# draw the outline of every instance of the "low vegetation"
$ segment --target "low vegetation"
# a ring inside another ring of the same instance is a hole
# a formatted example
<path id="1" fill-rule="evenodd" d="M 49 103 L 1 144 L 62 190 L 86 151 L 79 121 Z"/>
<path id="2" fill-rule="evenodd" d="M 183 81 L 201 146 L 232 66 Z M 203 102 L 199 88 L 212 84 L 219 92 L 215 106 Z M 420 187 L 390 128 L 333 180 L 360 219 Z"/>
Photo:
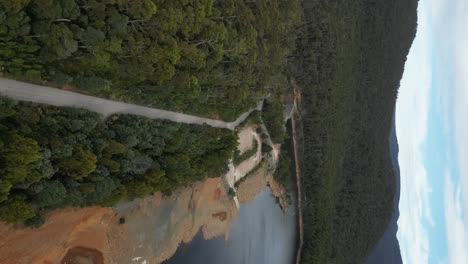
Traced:
<path id="1" fill-rule="evenodd" d="M 124 198 L 142 197 L 155 191 L 166 191 L 209 177 L 221 176 L 227 169 L 227 161 L 231 158 L 238 143 L 232 131 L 212 128 L 207 126 L 194 126 L 127 115 L 115 115 L 103 120 L 98 114 L 79 109 L 54 107 L 25 103 L 17 103 L 0 96 L 0 220 L 11 222 L 27 221 L 33 225 L 38 224 L 37 214 L 43 210 L 71 206 L 105 205 L 109 206 Z"/>

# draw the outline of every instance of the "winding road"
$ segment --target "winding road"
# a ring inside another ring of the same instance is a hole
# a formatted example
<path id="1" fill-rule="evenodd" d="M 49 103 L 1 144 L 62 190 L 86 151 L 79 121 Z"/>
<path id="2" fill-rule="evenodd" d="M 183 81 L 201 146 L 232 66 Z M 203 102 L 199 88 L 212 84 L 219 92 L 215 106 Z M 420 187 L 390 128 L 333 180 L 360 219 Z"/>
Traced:
<path id="1" fill-rule="evenodd" d="M 194 124 L 201 125 L 206 124 L 213 127 L 229 129 L 232 130 L 244 121 L 253 111 L 262 109 L 263 101 L 259 102 L 257 107 L 253 108 L 239 116 L 234 122 L 228 122 L 170 111 L 142 106 L 104 99 L 64 90 L 26 83 L 8 79 L 0 78 L 0 95 L 9 97 L 21 101 L 26 101 L 57 106 L 65 106 L 82 108 L 99 113 L 105 117 L 117 113 L 130 114 L 142 116 L 153 119 L 164 119 L 179 123 Z"/>

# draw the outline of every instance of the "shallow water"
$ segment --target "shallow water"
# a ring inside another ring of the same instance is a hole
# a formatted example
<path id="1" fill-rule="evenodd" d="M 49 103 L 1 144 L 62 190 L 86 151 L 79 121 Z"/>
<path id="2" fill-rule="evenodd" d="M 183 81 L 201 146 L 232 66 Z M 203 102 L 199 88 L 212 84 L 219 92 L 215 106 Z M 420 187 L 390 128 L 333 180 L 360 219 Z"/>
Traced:
<path id="1" fill-rule="evenodd" d="M 223 238 L 217 238 L 209 240 L 204 240 L 200 231 L 189 244 L 182 244 L 173 257 L 164 263 L 165 264 L 238 264 L 286 264 L 294 262 L 297 234 L 296 208 L 290 207 L 285 215 L 280 208 L 268 187 L 250 203 L 241 205 L 238 217 L 231 224 L 229 238 L 227 241 Z"/>

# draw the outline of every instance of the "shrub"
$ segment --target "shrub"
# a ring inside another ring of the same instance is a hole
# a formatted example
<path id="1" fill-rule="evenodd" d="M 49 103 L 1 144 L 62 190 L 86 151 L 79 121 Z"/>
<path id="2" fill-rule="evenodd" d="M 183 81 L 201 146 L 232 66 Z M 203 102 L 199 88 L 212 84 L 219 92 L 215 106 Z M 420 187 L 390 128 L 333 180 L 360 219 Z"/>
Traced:
<path id="1" fill-rule="evenodd" d="M 37 228 L 43 225 L 44 224 L 44 220 L 42 216 L 38 214 L 36 214 L 36 215 L 28 219 L 24 222 L 26 226 L 33 228 Z"/>
<path id="2" fill-rule="evenodd" d="M 235 192 L 234 188 L 230 187 L 228 191 L 228 195 L 231 197 L 235 197 L 236 195 L 236 190 Z"/>

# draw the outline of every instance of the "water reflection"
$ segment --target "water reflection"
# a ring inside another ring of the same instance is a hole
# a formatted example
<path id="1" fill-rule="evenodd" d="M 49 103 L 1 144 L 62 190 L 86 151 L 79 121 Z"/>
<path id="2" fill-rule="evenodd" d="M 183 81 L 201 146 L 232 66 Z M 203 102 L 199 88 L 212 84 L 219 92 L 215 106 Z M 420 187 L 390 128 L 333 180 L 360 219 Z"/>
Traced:
<path id="1" fill-rule="evenodd" d="M 221 263 L 226 264 L 284 264 L 293 263 L 295 253 L 296 239 L 296 213 L 295 208 L 290 208 L 285 215 L 278 205 L 269 188 L 266 188 L 263 192 L 258 195 L 253 202 L 241 205 L 238 217 L 231 222 L 230 235 L 227 241 L 223 238 L 217 238 L 209 240 L 204 240 L 201 232 L 188 244 L 184 244 L 180 246 L 174 257 L 163 264 L 217 264 Z"/>

